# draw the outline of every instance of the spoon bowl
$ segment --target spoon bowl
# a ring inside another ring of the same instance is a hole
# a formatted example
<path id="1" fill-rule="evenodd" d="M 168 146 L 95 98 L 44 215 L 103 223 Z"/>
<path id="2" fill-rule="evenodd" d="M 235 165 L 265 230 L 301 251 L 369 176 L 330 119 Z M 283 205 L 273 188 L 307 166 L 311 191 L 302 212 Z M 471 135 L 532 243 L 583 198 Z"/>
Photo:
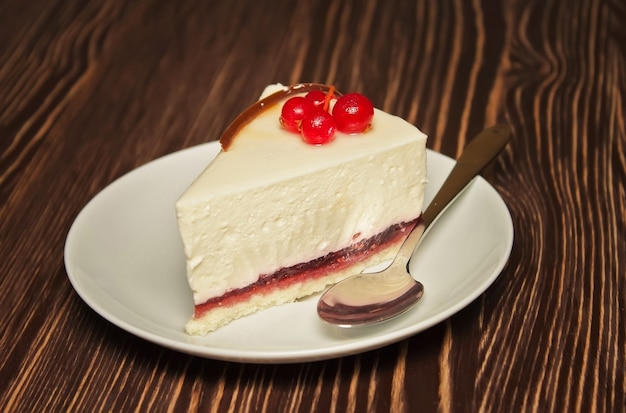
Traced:
<path id="1" fill-rule="evenodd" d="M 323 293 L 318 302 L 317 311 L 320 318 L 328 323 L 343 327 L 363 326 L 382 322 L 398 316 L 413 307 L 421 299 L 425 287 L 408 272 L 408 264 L 415 249 L 431 228 L 433 224 L 447 207 L 506 146 L 510 135 L 510 129 L 507 125 L 499 124 L 482 131 L 468 144 L 444 183 L 422 215 L 419 222 L 407 237 L 390 265 L 385 269 L 378 272 L 353 275 L 332 286 Z"/>

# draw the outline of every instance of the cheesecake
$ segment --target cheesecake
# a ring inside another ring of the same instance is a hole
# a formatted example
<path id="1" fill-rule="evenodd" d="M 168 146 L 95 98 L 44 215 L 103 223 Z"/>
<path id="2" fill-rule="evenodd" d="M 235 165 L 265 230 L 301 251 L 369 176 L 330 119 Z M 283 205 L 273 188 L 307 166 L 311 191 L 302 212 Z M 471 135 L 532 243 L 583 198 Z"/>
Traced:
<path id="1" fill-rule="evenodd" d="M 331 114 L 341 94 L 323 85 L 303 84 L 288 86 L 268 85 L 258 101 L 234 120 L 220 138 L 221 150 L 176 202 L 175 208 L 186 261 L 186 277 L 193 294 L 194 312 L 184 329 L 190 335 L 205 335 L 239 318 L 269 307 L 286 304 L 322 291 L 328 286 L 394 256 L 402 242 L 420 218 L 427 179 L 426 162 L 426 135 L 405 120 L 376 109 L 363 132 L 334 131 L 332 139 L 320 144 L 312 144 L 282 124 L 282 111 L 287 100 L 319 90 L 327 94 L 326 110 Z"/>

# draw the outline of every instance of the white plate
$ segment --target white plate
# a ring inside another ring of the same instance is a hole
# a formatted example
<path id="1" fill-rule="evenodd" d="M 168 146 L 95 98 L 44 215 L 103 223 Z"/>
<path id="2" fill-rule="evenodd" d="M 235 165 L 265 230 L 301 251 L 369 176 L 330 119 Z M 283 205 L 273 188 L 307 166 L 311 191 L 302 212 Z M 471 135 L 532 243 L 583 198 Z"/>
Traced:
<path id="1" fill-rule="evenodd" d="M 177 351 L 208 358 L 242 362 L 271 363 L 299 362 L 326 359 L 353 354 L 381 347 L 413 335 L 446 319 L 473 301 L 495 280 L 508 259 L 513 241 L 513 227 L 508 209 L 496 191 L 482 178 L 476 179 L 440 220 L 419 249 L 410 267 L 411 273 L 425 285 L 424 297 L 413 309 L 398 318 L 375 326 L 353 329 L 344 329 L 327 325 L 318 318 L 316 312 L 317 296 L 292 304 L 272 308 L 234 322 L 204 337 L 189 337 L 182 329 L 193 311 L 191 293 L 186 280 L 182 244 L 179 238 L 173 204 L 183 191 L 219 150 L 219 145 L 213 142 L 177 152 L 151 162 L 118 179 L 93 198 L 78 215 L 69 232 L 65 247 L 65 265 L 70 280 L 75 290 L 88 305 L 110 322 L 139 337 Z M 425 202 L 430 201 L 454 163 L 451 159 L 429 150 L 428 155 L 429 180 Z"/>

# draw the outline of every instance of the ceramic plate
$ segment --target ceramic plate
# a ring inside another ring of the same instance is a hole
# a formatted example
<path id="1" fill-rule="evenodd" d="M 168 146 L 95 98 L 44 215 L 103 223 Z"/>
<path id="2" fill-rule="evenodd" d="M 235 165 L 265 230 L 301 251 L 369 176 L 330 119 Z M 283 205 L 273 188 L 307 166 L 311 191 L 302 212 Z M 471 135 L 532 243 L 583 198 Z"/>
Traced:
<path id="1" fill-rule="evenodd" d="M 375 326 L 347 329 L 327 325 L 316 316 L 317 295 L 296 303 L 275 307 L 241 319 L 203 337 L 189 337 L 182 328 L 192 313 L 192 296 L 185 277 L 185 264 L 173 204 L 190 183 L 219 151 L 219 145 L 213 142 L 177 152 L 151 162 L 129 173 L 112 183 L 90 201 L 78 215 L 68 234 L 65 247 L 65 265 L 71 283 L 82 299 L 101 316 L 130 333 L 165 347 L 197 356 L 232 361 L 262 363 L 283 363 L 319 360 L 359 353 L 399 341 L 439 323 L 465 307 L 487 289 L 497 277 L 508 259 L 513 241 L 513 227 L 509 211 L 498 193 L 482 178 L 477 178 L 448 210 L 422 244 L 411 263 L 410 272 L 425 285 L 424 297 L 414 308 L 396 319 Z M 435 152 L 428 151 L 429 182 L 426 195 L 426 204 L 430 201 L 454 164 L 453 160 Z"/>

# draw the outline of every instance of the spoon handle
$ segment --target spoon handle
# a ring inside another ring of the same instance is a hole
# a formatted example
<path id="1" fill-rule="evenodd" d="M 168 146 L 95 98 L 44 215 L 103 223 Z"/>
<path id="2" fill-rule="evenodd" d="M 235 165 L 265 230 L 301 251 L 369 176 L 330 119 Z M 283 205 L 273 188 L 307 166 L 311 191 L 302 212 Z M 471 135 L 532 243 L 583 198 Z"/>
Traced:
<path id="1" fill-rule="evenodd" d="M 450 203 L 471 181 L 491 163 L 505 147 L 508 142 L 510 134 L 510 127 L 505 124 L 498 124 L 480 132 L 466 147 L 440 189 L 423 214 L 420 222 L 409 235 L 400 249 L 395 261 L 402 260 L 406 263 L 425 232 L 428 228 Z"/>

